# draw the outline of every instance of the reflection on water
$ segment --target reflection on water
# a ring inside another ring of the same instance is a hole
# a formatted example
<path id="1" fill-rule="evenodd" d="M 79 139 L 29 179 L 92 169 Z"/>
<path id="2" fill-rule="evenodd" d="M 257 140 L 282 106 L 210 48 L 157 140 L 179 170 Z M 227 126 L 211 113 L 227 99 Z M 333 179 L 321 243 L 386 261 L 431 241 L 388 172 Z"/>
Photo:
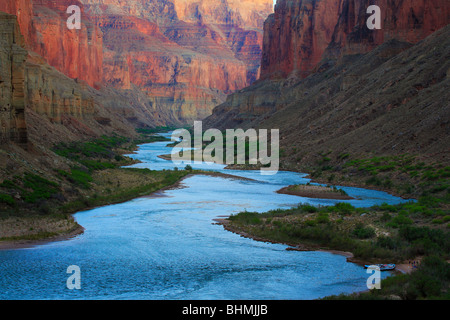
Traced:
<path id="1" fill-rule="evenodd" d="M 329 295 L 366 290 L 366 281 L 369 276 L 362 267 L 346 262 L 345 257 L 325 252 L 305 252 L 287 251 L 285 246 L 254 241 L 226 231 L 214 222 L 215 217 L 225 216 L 245 210 L 262 212 L 272 209 L 295 206 L 302 202 L 325 205 L 338 202 L 334 200 L 309 199 L 275 193 L 281 188 L 291 184 L 309 182 L 302 173 L 281 172 L 273 176 L 261 176 L 258 171 L 229 171 L 218 165 L 197 164 L 192 167 L 215 170 L 255 180 L 241 180 L 199 175 L 185 179 L 182 183 L 184 188 L 162 192 L 155 196 L 143 197 L 124 203 L 77 213 L 75 218 L 86 229 L 85 233 L 69 241 L 57 242 L 28 249 L 0 252 L 0 299 L 9 299 L 237 299 L 313 299 Z M 158 142 L 141 146 L 139 152 L 132 156 L 144 162 L 133 166 L 155 170 L 170 169 L 175 165 L 156 156 L 170 153 L 166 142 Z M 350 195 L 358 199 L 346 201 L 360 207 L 386 202 L 394 204 L 403 200 L 381 192 L 352 188 L 342 188 Z M 66 289 L 67 269 L 71 265 L 78 265 L 81 269 L 81 290 L 70 290 Z"/>

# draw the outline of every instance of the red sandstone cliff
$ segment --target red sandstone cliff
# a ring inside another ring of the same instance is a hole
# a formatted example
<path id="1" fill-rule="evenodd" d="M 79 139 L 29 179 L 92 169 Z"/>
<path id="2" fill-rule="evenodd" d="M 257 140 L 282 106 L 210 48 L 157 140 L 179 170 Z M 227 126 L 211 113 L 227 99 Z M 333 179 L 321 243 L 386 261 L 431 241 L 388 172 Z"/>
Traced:
<path id="1" fill-rule="evenodd" d="M 261 80 L 246 88 L 228 96 L 227 101 L 213 110 L 213 114 L 203 121 L 203 128 L 263 128 L 280 130 L 280 147 L 284 150 L 283 161 L 291 167 L 315 167 L 324 161 L 324 153 L 330 159 L 338 159 L 343 153 L 356 158 L 368 158 L 378 155 L 415 154 L 424 159 L 448 162 L 449 138 L 449 102 L 450 60 L 449 53 L 450 25 L 449 4 L 447 0 L 425 1 L 395 0 L 339 0 L 279 0 L 274 13 L 268 18 L 265 25 Z M 375 3 L 381 8 L 381 30 L 372 30 L 367 29 L 366 22 L 370 15 L 366 13 L 367 7 Z M 338 11 L 328 10 L 336 5 Z"/>
<path id="2" fill-rule="evenodd" d="M 192 0 L 159 0 L 155 1 L 135 0 L 125 2 L 116 0 L 82 0 L 88 13 L 101 29 L 104 35 L 104 82 L 118 89 L 129 89 L 136 86 L 146 93 L 152 106 L 170 111 L 173 116 L 185 121 L 207 117 L 211 112 L 212 108 L 224 101 L 226 95 L 249 85 L 256 80 L 259 74 L 262 40 L 262 28 L 264 19 L 272 12 L 272 0 L 220 1 Z"/>
<path id="3" fill-rule="evenodd" d="M 45 58 L 27 48 L 16 16 L 0 12 L 0 142 L 1 148 L 14 142 L 25 148 L 42 145 L 49 146 L 59 141 L 69 141 L 115 133 L 127 136 L 135 134 L 135 128 L 139 126 L 158 126 L 165 125 L 169 120 L 176 124 L 176 120 L 163 110 L 154 108 L 148 104 L 148 99 L 141 91 L 134 89 L 126 91 L 116 90 L 104 87 L 100 90 L 96 90 L 80 79 L 73 79 L 48 64 Z M 19 9 L 19 15 L 23 12 Z"/>
<path id="4" fill-rule="evenodd" d="M 99 28 L 88 20 L 81 2 L 77 0 L 33 0 L 34 8 L 34 26 L 38 35 L 31 47 L 31 49 L 45 58 L 47 62 L 71 78 L 84 80 L 92 87 L 99 88 L 102 82 L 103 62 L 103 50 L 102 35 Z M 66 13 L 67 8 L 72 5 L 78 5 L 82 11 L 82 26 L 80 30 L 68 30 L 66 22 L 70 14 Z"/>
<path id="5" fill-rule="evenodd" d="M 204 128 L 279 128 L 284 149 L 296 146 L 291 158 L 301 157 L 308 152 L 313 155 L 318 150 L 335 150 L 354 153 L 364 152 L 394 153 L 401 152 L 438 153 L 448 149 L 448 100 L 449 62 L 448 39 L 450 18 L 448 1 L 376 0 L 278 0 L 274 14 L 267 19 L 265 27 L 261 76 L 262 80 L 238 92 L 228 96 L 227 101 L 213 110 L 213 115 L 204 120 Z M 381 10 L 381 30 L 368 30 L 366 23 L 371 14 L 366 13 L 368 6 L 377 4 Z"/>
<path id="6" fill-rule="evenodd" d="M 143 104 L 148 105 L 161 116 L 169 109 L 169 119 L 184 122 L 209 116 L 213 107 L 225 100 L 226 95 L 249 85 L 259 77 L 260 60 L 262 49 L 263 21 L 273 10 L 272 0 L 217 1 L 201 0 L 133 0 L 127 1 L 111 0 L 5 0 L 0 3 L 0 11 L 16 15 L 28 48 L 43 57 L 47 63 L 71 78 L 81 80 L 98 89 L 102 84 L 119 90 L 141 90 L 147 97 Z M 70 5 L 78 5 L 82 11 L 82 30 L 68 30 L 66 22 L 69 15 L 65 12 Z"/>
<path id="7" fill-rule="evenodd" d="M 278 0 L 274 14 L 269 17 L 265 23 L 264 30 L 263 53 L 261 69 L 261 79 L 278 77 L 285 78 L 291 75 L 305 77 L 321 59 L 322 55 L 332 38 L 333 32 L 339 17 L 340 8 L 339 1 L 333 0 L 300 0 L 296 1 L 288 0 Z"/>
<path id="8" fill-rule="evenodd" d="M 93 87 L 99 88 L 102 80 L 103 64 L 103 54 L 102 35 L 98 27 L 83 18 L 81 30 L 69 30 L 66 25 L 67 18 L 71 16 L 65 12 L 70 5 L 78 5 L 83 10 L 83 4 L 77 0 L 1 0 L 0 5 L 0 10 L 17 16 L 21 31 L 24 36 L 28 49 L 35 52 L 44 57 L 47 63 L 71 78 L 85 81 Z M 83 13 L 81 17 L 87 17 Z"/>
<path id="9" fill-rule="evenodd" d="M 450 3 L 446 0 L 436 0 L 432 1 L 422 0 L 398 0 L 394 1 L 384 0 L 341 0 L 340 9 L 340 16 L 331 42 L 326 55 L 333 57 L 351 54 L 356 54 L 369 52 L 379 45 L 385 42 L 393 39 L 414 44 L 450 23 Z M 371 15 L 366 13 L 367 8 L 371 5 L 378 5 L 381 10 L 381 30 L 369 30 L 366 25 L 367 18 Z"/>
<path id="10" fill-rule="evenodd" d="M 449 4 L 447 0 L 437 0 L 433 1 L 421 0 L 375 0 L 278 0 L 274 14 L 269 17 L 265 24 L 261 78 L 265 79 L 286 78 L 290 76 L 307 77 L 324 57 L 339 58 L 345 55 L 367 53 L 379 45 L 391 39 L 408 42 L 415 43 L 448 24 L 450 19 Z M 382 30 L 369 30 L 366 26 L 366 22 L 370 15 L 365 12 L 370 5 L 378 5 L 381 10 Z"/>

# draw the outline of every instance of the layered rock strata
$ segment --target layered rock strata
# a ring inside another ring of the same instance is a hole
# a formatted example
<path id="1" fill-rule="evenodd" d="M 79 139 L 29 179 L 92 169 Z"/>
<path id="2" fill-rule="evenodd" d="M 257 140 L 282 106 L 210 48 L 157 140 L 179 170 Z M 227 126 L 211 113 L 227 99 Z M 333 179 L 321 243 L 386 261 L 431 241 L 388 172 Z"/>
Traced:
<path id="1" fill-rule="evenodd" d="M 25 77 L 25 61 L 27 56 L 27 52 L 24 48 L 24 40 L 20 32 L 16 17 L 11 15 L 0 12 L 0 142 L 5 143 L 12 141 L 25 146 L 27 142 L 27 133 L 25 119 L 26 92 Z"/>
<path id="2" fill-rule="evenodd" d="M 261 79 L 282 79 L 290 77 L 304 78 L 313 72 L 322 59 L 339 59 L 346 55 L 367 53 L 382 43 L 394 39 L 405 42 L 416 43 L 449 23 L 450 7 L 447 0 L 428 1 L 424 0 L 397 0 L 393 1 L 383 0 L 278 0 L 274 14 L 270 15 L 265 23 L 261 75 Z M 377 5 L 381 10 L 381 30 L 368 30 L 366 23 L 371 14 L 367 12 L 367 8 L 372 5 Z"/>
<path id="3" fill-rule="evenodd" d="M 101 29 L 104 35 L 104 82 L 116 88 L 127 89 L 134 85 L 146 93 L 154 107 L 170 111 L 173 117 L 186 121 L 203 118 L 210 114 L 213 107 L 225 100 L 226 95 L 248 86 L 259 77 L 263 21 L 273 10 L 272 0 L 223 1 L 189 0 L 158 0 L 152 1 L 136 0 L 124 2 L 116 0 L 109 1 L 99 0 L 82 0 L 86 11 Z"/>

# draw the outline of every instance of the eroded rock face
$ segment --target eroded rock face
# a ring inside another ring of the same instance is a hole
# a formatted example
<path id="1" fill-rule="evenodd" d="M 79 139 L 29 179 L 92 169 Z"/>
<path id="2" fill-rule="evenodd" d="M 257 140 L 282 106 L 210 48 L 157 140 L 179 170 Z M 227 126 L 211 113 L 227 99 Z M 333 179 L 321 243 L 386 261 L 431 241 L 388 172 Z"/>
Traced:
<path id="1" fill-rule="evenodd" d="M 340 10 L 339 1 L 333 0 L 299 0 L 295 1 L 289 0 L 278 0 L 274 13 L 266 20 L 264 28 L 263 53 L 261 69 L 261 78 L 286 78 L 290 76 L 306 77 L 314 67 L 322 58 L 324 52 L 331 40 L 333 35 L 334 29 L 338 20 Z"/>
<path id="2" fill-rule="evenodd" d="M 91 86 L 97 88 L 101 87 L 103 68 L 103 52 L 102 35 L 100 29 L 94 24 L 87 20 L 84 11 L 83 6 L 79 1 L 67 0 L 57 0 L 53 1 L 43 0 L 33 0 L 34 8 L 34 18 L 33 23 L 37 33 L 37 37 L 31 47 L 32 50 L 44 57 L 49 64 L 73 79 L 80 79 L 87 82 Z M 70 15 L 65 12 L 70 5 L 78 5 L 82 10 L 82 26 L 80 30 L 68 30 L 66 22 Z"/>
<path id="3" fill-rule="evenodd" d="M 449 23 L 449 8 L 448 1 L 444 0 L 429 1 L 423 0 L 381 0 L 377 1 L 365 0 L 278 0 L 274 14 L 269 17 L 265 24 L 265 28 L 261 74 L 261 79 L 272 79 L 294 77 L 304 78 L 309 75 L 323 58 L 330 58 L 339 59 L 346 55 L 367 53 L 386 41 L 394 39 L 405 42 L 416 43 Z M 366 13 L 368 6 L 377 4 L 381 10 L 381 30 L 369 30 L 365 24 L 370 15 Z"/>
<path id="4" fill-rule="evenodd" d="M 0 11 L 14 15 L 16 15 L 20 28 L 22 34 L 26 43 L 30 43 L 32 38 L 34 37 L 35 29 L 34 31 L 32 23 L 33 17 L 33 5 L 32 1 L 28 0 L 4 0 L 0 2 Z"/>
<path id="5" fill-rule="evenodd" d="M 88 13 L 101 29 L 104 35 L 104 82 L 117 88 L 126 89 L 136 86 L 147 94 L 152 104 L 166 110 L 170 110 L 174 116 L 185 121 L 202 118 L 210 114 L 213 107 L 224 101 L 226 95 L 249 85 L 258 78 L 260 64 L 263 21 L 272 10 L 272 0 L 225 1 L 179 0 L 134 0 L 125 2 L 117 0 L 82 0 Z"/>
<path id="6" fill-rule="evenodd" d="M 397 0 L 393 1 L 385 0 L 372 1 L 368 0 L 341 0 L 340 9 L 340 16 L 333 35 L 333 38 L 327 51 L 326 55 L 330 57 L 340 57 L 345 55 L 366 53 L 383 43 L 392 39 L 415 44 L 450 23 L 450 4 L 445 0 L 425 1 L 427 0 Z M 374 4 L 378 5 L 381 10 L 381 30 L 369 30 L 365 24 L 370 14 L 367 13 L 367 8 Z"/>
<path id="7" fill-rule="evenodd" d="M 37 53 L 45 58 L 46 62 L 69 77 L 75 79 L 80 79 L 87 82 L 91 86 L 97 88 L 101 86 L 103 67 L 103 52 L 102 35 L 99 28 L 88 20 L 81 2 L 76 0 L 2 0 L 0 4 L 0 11 L 16 15 L 28 49 Z M 66 23 L 70 15 L 66 11 L 70 5 L 78 5 L 82 10 L 82 28 L 78 30 L 69 30 Z"/>
<path id="8" fill-rule="evenodd" d="M 27 143 L 27 133 L 25 119 L 26 92 L 25 91 L 25 61 L 27 56 L 27 52 L 24 48 L 24 40 L 20 32 L 18 24 L 15 16 L 0 12 L 0 143 L 7 143 L 11 141 L 24 145 Z"/>
<path id="9" fill-rule="evenodd" d="M 25 148 L 31 146 L 31 150 L 36 150 L 35 145 L 44 145 L 49 146 L 60 141 L 68 141 L 114 133 L 125 135 L 134 135 L 134 127 L 164 125 L 168 115 L 149 107 L 140 91 L 134 90 L 129 94 L 116 90 L 108 90 L 104 88 L 96 90 L 80 79 L 72 79 L 48 64 L 45 59 L 36 53 L 25 49 L 25 40 L 20 31 L 16 16 L 0 12 L 0 145 L 17 144 Z"/>
<path id="10" fill-rule="evenodd" d="M 69 78 L 63 76 L 55 70 L 46 66 L 45 61 L 40 61 L 40 57 L 33 55 L 28 58 L 26 66 L 27 90 L 27 105 L 37 114 L 44 116 L 54 123 L 62 123 L 63 116 L 76 118 L 81 120 L 94 114 L 94 102 L 91 96 L 86 95 L 86 90 L 83 90 L 83 85 Z M 88 87 L 85 82 L 84 87 Z"/>
<path id="11" fill-rule="evenodd" d="M 265 26 L 262 76 L 263 80 L 229 96 L 227 101 L 213 110 L 213 115 L 204 120 L 202 128 L 255 128 L 280 129 L 281 146 L 290 154 L 284 158 L 291 164 L 316 166 L 321 160 L 317 150 L 327 150 L 337 157 L 343 153 L 365 157 L 375 154 L 418 154 L 444 162 L 449 146 L 448 142 L 449 60 L 450 19 L 448 1 L 368 0 L 315 1 L 301 0 L 292 1 L 278 0 L 274 15 L 269 16 Z M 369 30 L 366 25 L 367 18 L 371 15 L 366 13 L 367 7 L 376 3 L 381 9 L 381 30 Z M 334 3 L 338 4 L 338 15 L 323 14 Z"/>
<path id="12" fill-rule="evenodd" d="M 0 3 L 0 10 L 17 16 L 28 49 L 42 56 L 46 62 L 72 79 L 79 79 L 98 89 L 104 84 L 120 90 L 133 90 L 137 87 L 147 95 L 149 105 L 163 115 L 167 109 L 171 112 L 169 118 L 184 122 L 205 117 L 210 114 L 213 107 L 224 101 L 226 95 L 252 84 L 259 76 L 262 47 L 262 29 L 264 20 L 273 10 L 273 0 L 218 1 L 196 0 L 24 0 L 5 0 Z M 70 15 L 66 11 L 70 5 L 78 5 L 82 11 L 82 30 L 67 30 L 66 22 Z"/>

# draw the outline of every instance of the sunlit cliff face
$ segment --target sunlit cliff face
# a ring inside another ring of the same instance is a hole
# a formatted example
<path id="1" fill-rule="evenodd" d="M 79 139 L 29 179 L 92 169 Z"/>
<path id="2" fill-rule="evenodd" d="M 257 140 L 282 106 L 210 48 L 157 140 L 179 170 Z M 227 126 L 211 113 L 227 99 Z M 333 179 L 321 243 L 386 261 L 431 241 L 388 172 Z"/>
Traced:
<path id="1" fill-rule="evenodd" d="M 259 76 L 262 48 L 263 27 L 265 19 L 273 12 L 273 0 L 236 0 L 220 1 L 198 0 L 159 0 L 155 1 L 139 0 L 124 1 L 120 0 L 82 0 L 86 12 L 99 24 L 104 36 L 104 83 L 122 89 L 128 89 L 135 85 L 145 92 L 154 105 L 162 105 L 182 118 L 193 119 L 203 118 L 211 113 L 212 108 L 224 101 L 226 95 L 241 89 L 253 83 Z"/>
<path id="2" fill-rule="evenodd" d="M 0 10 L 19 16 L 19 24 L 28 48 L 43 57 L 47 63 L 71 78 L 83 80 L 93 87 L 111 86 L 117 89 L 129 89 L 136 87 L 147 95 L 152 108 L 163 108 L 171 111 L 176 119 L 186 120 L 203 118 L 211 113 L 212 108 L 224 101 L 226 95 L 249 85 L 259 77 L 262 50 L 263 24 L 268 15 L 273 12 L 273 0 L 216 1 L 202 0 L 60 0 L 56 1 L 38 0 L 3 0 L 0 4 Z M 66 24 L 67 17 L 66 10 L 69 5 L 77 5 L 82 9 L 82 30 L 68 30 Z"/>

